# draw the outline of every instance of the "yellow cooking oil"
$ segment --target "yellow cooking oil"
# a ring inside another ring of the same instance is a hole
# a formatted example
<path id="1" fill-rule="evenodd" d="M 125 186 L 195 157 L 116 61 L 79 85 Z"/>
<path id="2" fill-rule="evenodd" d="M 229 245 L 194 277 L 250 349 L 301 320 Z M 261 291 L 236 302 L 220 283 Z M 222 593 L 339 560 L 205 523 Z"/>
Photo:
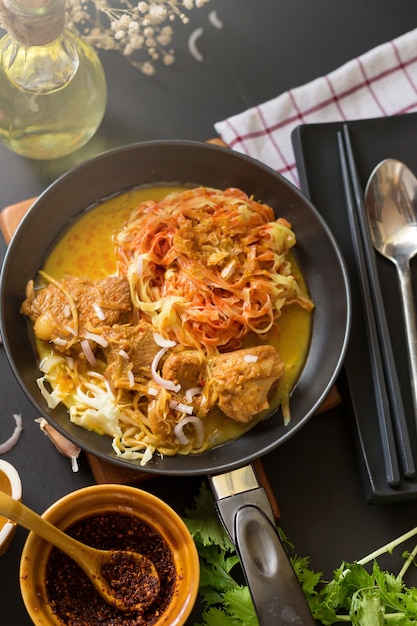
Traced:
<path id="1" fill-rule="evenodd" d="M 25 157 L 36 159 L 51 159 L 69 154 L 83 145 L 93 136 L 101 122 L 105 111 L 107 96 L 106 81 L 103 68 L 95 50 L 77 35 L 64 28 L 65 4 L 62 0 L 40 0 L 34 5 L 26 0 L 9 0 L 3 17 L 7 33 L 0 41 L 0 139 L 8 148 Z"/>

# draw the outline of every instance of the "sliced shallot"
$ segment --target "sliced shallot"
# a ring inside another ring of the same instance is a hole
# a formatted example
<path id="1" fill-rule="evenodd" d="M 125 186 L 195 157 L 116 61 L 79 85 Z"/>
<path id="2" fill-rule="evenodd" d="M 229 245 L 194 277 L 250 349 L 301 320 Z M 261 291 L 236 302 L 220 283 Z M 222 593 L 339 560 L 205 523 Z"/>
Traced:
<path id="1" fill-rule="evenodd" d="M 198 49 L 196 43 L 198 39 L 202 36 L 203 32 L 203 28 L 199 27 L 194 30 L 191 34 L 188 41 L 188 48 L 190 53 L 194 58 L 197 62 L 203 62 L 204 59 L 202 53 Z"/>
<path id="2" fill-rule="evenodd" d="M 62 346 L 62 347 L 66 345 L 67 343 L 67 341 L 60 337 L 57 337 L 53 339 L 52 342 L 53 343 L 58 346 Z"/>
<path id="3" fill-rule="evenodd" d="M 76 332 L 70 325 L 66 324 L 65 326 L 64 324 L 64 329 L 70 334 L 74 336 L 76 335 Z"/>
<path id="4" fill-rule="evenodd" d="M 162 357 L 165 353 L 169 347 L 163 347 L 155 356 L 152 362 L 151 367 L 151 371 L 154 382 L 158 384 L 162 387 L 169 391 L 174 391 L 176 394 L 181 389 L 181 385 L 176 385 L 172 380 L 168 380 L 164 379 L 158 374 L 157 370 L 159 362 Z"/>
<path id="5" fill-rule="evenodd" d="M 136 272 L 139 277 L 142 276 L 143 270 L 143 256 L 142 254 L 138 254 L 136 260 Z"/>
<path id="6" fill-rule="evenodd" d="M 97 362 L 93 352 L 87 339 L 85 339 L 80 342 L 81 347 L 86 358 L 90 365 L 94 367 L 97 365 Z"/>
<path id="7" fill-rule="evenodd" d="M 163 348 L 168 348 L 176 346 L 176 342 L 165 338 L 161 335 L 160 334 L 155 332 L 154 334 L 153 332 L 153 337 L 156 344 Z"/>
<path id="8" fill-rule="evenodd" d="M 127 372 L 127 376 L 129 384 L 129 387 L 134 387 L 135 383 L 135 379 L 132 370 L 128 370 Z"/>
<path id="9" fill-rule="evenodd" d="M 172 409 L 182 413 L 187 413 L 185 414 L 191 415 L 193 411 L 193 407 L 192 407 L 181 402 L 178 402 L 174 400 L 170 400 L 169 405 Z"/>
<path id="10" fill-rule="evenodd" d="M 22 418 L 20 414 L 13 414 L 13 417 L 16 423 L 15 429 L 10 437 L 4 442 L 0 446 L 0 454 L 3 454 L 11 450 L 15 446 L 19 439 L 21 433 L 23 429 Z"/>
<path id="11" fill-rule="evenodd" d="M 197 448 L 201 446 L 204 440 L 205 433 L 204 432 L 204 426 L 202 420 L 196 416 L 191 415 L 183 418 L 177 423 L 174 429 L 174 433 L 176 438 L 181 445 L 187 445 L 189 442 L 189 440 L 184 433 L 183 429 L 187 424 L 192 423 L 195 428 L 197 438 L 196 439 L 196 444 Z"/>
<path id="12" fill-rule="evenodd" d="M 224 27 L 223 23 L 219 18 L 215 10 L 214 10 L 209 13 L 209 20 L 212 25 L 216 28 L 220 30 Z"/>
<path id="13" fill-rule="evenodd" d="M 85 332 L 84 336 L 85 336 L 86 339 L 89 339 L 93 341 L 99 345 L 104 348 L 106 348 L 109 344 L 108 340 L 98 334 L 89 332 Z"/>
<path id="14" fill-rule="evenodd" d="M 199 394 L 202 390 L 202 387 L 199 386 L 197 387 L 190 388 L 186 390 L 185 395 L 187 402 L 192 402 L 194 396 Z"/>
<path id="15" fill-rule="evenodd" d="M 103 310 L 98 303 L 93 303 L 92 305 L 97 317 L 100 321 L 104 321 L 105 319 L 105 315 Z"/>

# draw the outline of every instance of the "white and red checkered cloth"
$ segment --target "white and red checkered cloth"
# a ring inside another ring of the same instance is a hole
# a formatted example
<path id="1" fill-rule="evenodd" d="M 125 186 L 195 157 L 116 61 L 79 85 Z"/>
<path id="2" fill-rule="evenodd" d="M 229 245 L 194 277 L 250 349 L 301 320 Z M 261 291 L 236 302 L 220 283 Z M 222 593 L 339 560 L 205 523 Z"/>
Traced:
<path id="1" fill-rule="evenodd" d="M 401 114 L 417 111 L 417 28 L 397 38 L 372 49 L 328 74 L 282 94 L 275 98 L 215 124 L 215 129 L 223 141 L 231 148 L 255 158 L 275 169 L 297 186 L 299 182 L 291 140 L 291 131 L 302 123 L 316 123 L 364 119 Z"/>

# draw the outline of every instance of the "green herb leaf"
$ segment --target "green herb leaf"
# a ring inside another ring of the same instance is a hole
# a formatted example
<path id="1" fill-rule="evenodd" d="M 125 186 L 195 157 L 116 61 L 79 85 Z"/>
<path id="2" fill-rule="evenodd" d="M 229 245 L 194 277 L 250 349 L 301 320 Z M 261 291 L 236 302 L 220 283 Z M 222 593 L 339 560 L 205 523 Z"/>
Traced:
<path id="1" fill-rule="evenodd" d="M 194 625 L 197 626 L 242 626 L 242 621 L 238 618 L 234 618 L 227 614 L 220 608 L 209 608 L 204 614 L 204 621 L 199 624 Z"/>
<path id="2" fill-rule="evenodd" d="M 233 552 L 235 548 L 220 521 L 216 511 L 214 499 L 211 493 L 203 481 L 199 493 L 195 498 L 194 507 L 190 509 L 186 509 L 186 516 L 184 520 L 189 530 L 195 541 L 203 546 L 217 545 L 220 549 Z"/>
<path id="3" fill-rule="evenodd" d="M 240 620 L 246 626 L 258 626 L 259 622 L 255 614 L 252 599 L 249 590 L 247 586 L 239 586 L 224 593 L 223 598 L 225 609 L 228 615 Z"/>
<path id="4" fill-rule="evenodd" d="M 334 571 L 332 580 L 326 582 L 321 574 L 311 569 L 309 557 L 296 556 L 294 546 L 279 527 L 278 531 L 310 607 L 313 617 L 325 626 L 344 623 L 356 626 L 417 626 L 417 588 L 406 586 L 403 576 L 412 564 L 416 565 L 417 546 L 412 552 L 405 552 L 403 556 L 405 563 L 398 576 L 382 570 L 375 559 L 385 553 L 391 553 L 393 549 L 417 533 L 417 527 L 355 563 L 344 562 Z M 248 587 L 239 583 L 243 576 L 233 544 L 219 520 L 212 494 L 203 482 L 193 508 L 187 511 L 186 523 L 196 543 L 200 558 L 201 575 L 200 580 L 200 594 L 205 606 L 202 623 L 194 626 L 258 626 L 258 622 Z M 373 567 L 368 571 L 364 566 L 371 563 Z"/>
<path id="5" fill-rule="evenodd" d="M 194 507 L 186 511 L 187 516 L 184 520 L 193 537 L 196 544 L 200 559 L 200 595 L 204 605 L 203 622 L 197 626 L 258 626 L 258 622 L 248 587 L 240 585 L 237 579 L 243 577 L 235 549 L 226 531 L 219 520 L 213 496 L 204 483 L 195 499 Z"/>

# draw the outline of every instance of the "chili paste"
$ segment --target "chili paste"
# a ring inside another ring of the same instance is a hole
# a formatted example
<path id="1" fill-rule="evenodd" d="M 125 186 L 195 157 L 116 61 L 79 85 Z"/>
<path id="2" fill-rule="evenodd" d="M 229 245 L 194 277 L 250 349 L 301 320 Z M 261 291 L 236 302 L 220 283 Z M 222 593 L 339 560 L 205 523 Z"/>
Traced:
<path id="1" fill-rule="evenodd" d="M 75 524 L 66 530 L 69 535 L 90 546 L 101 549 L 126 550 L 139 553 L 150 559 L 156 568 L 160 582 L 160 591 L 152 604 L 140 611 L 126 613 L 107 604 L 97 592 L 86 575 L 76 563 L 56 547 L 52 549 L 46 568 L 46 593 L 52 609 L 67 626 L 96 626 L 100 625 L 125 626 L 149 626 L 155 623 L 167 607 L 174 592 L 176 578 L 176 574 L 172 551 L 162 536 L 148 524 L 135 516 L 112 512 L 91 516 Z"/>

